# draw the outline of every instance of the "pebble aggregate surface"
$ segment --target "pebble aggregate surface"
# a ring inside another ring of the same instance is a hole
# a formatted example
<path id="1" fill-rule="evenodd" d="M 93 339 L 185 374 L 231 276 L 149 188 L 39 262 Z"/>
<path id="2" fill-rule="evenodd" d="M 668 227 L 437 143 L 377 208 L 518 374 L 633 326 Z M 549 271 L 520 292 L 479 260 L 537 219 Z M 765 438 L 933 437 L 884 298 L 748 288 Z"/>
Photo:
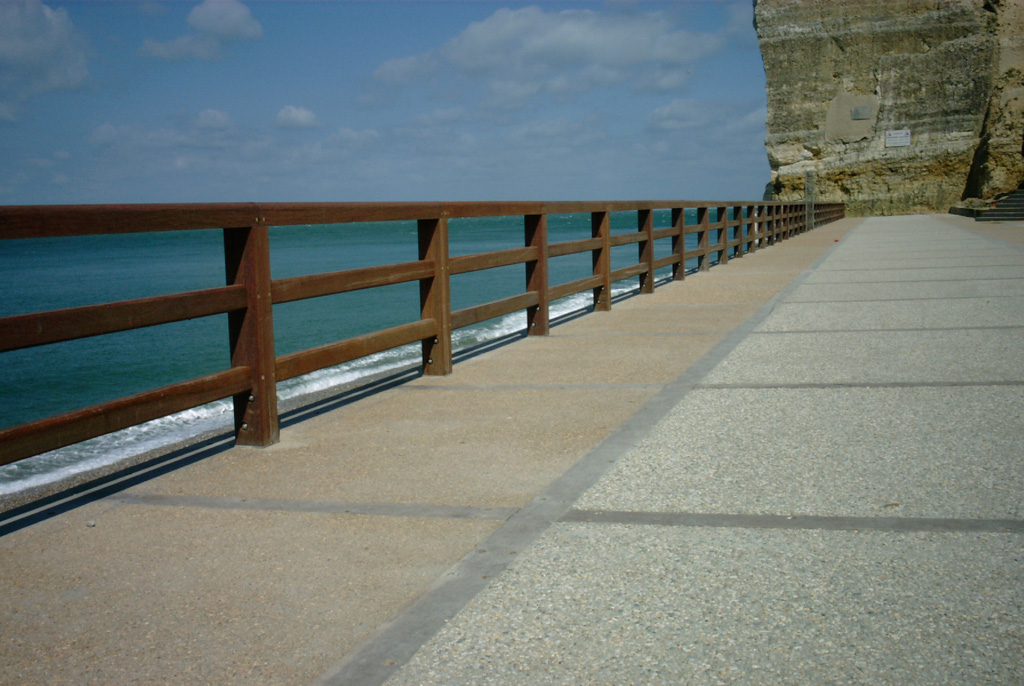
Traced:
<path id="1" fill-rule="evenodd" d="M 1024 408 L 1024 385 L 993 388 L 955 387 L 819 389 L 710 389 L 693 391 L 598 483 L 579 500 L 575 507 L 595 510 L 846 516 L 878 516 L 982 518 L 1021 518 L 1024 513 L 1024 478 L 1018 446 L 1024 445 L 1024 416 L 1000 411 L 1008 407 Z"/>
<path id="2" fill-rule="evenodd" d="M 1024 500 L 1024 251 L 973 234 L 938 217 L 867 219 L 760 315 L 760 323 L 571 505 L 574 509 L 622 515 L 622 521 L 555 521 L 389 680 L 389 686 L 428 684 L 1024 684 Z M 1014 521 L 1016 528 L 1003 532 L 788 529 L 629 521 L 637 513 L 690 513 Z M 880 246 L 901 256 L 863 267 Z"/>
<path id="3" fill-rule="evenodd" d="M 1021 537 L 995 534 L 891 534 L 875 532 L 797 532 L 558 524 L 473 602 L 390 682 L 390 686 L 425 684 L 841 684 L 1019 683 L 1024 671 L 1021 655 Z"/>

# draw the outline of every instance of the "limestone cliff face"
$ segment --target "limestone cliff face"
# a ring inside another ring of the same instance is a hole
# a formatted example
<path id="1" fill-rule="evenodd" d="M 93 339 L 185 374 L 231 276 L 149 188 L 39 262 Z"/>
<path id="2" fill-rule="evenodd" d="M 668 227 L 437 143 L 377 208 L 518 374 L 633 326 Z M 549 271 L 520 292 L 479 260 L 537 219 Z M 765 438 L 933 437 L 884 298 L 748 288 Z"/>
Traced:
<path id="1" fill-rule="evenodd" d="M 755 0 L 755 21 L 766 71 L 768 96 L 767 149 L 771 165 L 774 194 L 781 199 L 803 198 L 806 172 L 814 172 L 818 200 L 848 202 L 848 214 L 889 214 L 946 210 L 967 196 L 987 198 L 1018 188 L 1024 177 L 1024 0 Z"/>

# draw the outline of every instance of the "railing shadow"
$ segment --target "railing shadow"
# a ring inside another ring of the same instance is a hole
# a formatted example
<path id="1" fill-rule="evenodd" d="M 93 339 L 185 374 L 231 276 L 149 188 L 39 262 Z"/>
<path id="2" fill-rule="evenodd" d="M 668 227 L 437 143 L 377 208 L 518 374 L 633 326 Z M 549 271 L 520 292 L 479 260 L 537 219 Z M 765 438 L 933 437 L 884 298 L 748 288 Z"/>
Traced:
<path id="1" fill-rule="evenodd" d="M 234 446 L 233 432 L 226 431 L 219 434 L 161 455 L 42 497 L 25 504 L 0 513 L 0 537 L 14 532 L 143 483 L 226 451 Z"/>

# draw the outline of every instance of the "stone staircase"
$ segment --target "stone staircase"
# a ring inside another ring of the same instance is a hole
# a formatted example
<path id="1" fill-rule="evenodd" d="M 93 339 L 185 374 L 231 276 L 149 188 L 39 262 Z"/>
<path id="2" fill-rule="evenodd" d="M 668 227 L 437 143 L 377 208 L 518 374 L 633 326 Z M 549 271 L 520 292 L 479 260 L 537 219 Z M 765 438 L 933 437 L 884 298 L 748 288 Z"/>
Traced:
<path id="1" fill-rule="evenodd" d="M 992 209 L 984 211 L 976 217 L 976 221 L 1024 221 L 1024 184 L 1021 187 L 994 203 Z"/>

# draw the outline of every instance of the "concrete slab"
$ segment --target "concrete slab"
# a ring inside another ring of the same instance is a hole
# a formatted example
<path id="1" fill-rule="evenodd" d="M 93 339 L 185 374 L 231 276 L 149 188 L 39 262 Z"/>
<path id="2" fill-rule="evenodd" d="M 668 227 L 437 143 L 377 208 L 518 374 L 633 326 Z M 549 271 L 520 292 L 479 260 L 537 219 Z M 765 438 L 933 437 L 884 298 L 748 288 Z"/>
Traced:
<path id="1" fill-rule="evenodd" d="M 687 388 L 688 369 L 706 370 L 706 353 L 747 317 L 829 249 L 861 220 L 844 220 L 641 297 L 615 303 L 611 313 L 594 314 L 557 328 L 549 338 L 524 340 L 460 362 L 451 378 L 423 378 L 287 427 L 280 445 L 265 449 L 235 448 L 135 486 L 124 492 L 16 532 L 0 541 L 0 617 L 19 628 L 0 642 L 1 681 L 37 683 L 309 683 L 318 673 L 329 684 L 338 660 L 395 637 L 405 655 L 422 643 L 421 634 L 401 632 L 409 615 L 425 601 L 444 595 L 445 609 L 476 592 L 523 548 L 484 550 L 479 544 L 536 535 L 554 520 L 550 503 L 575 498 L 563 480 L 610 465 L 609 455 L 633 443 L 651 417 L 667 408 L 666 388 Z M 613 541 L 603 550 L 589 534 L 604 526 L 556 524 L 598 559 L 586 560 L 565 544 L 568 575 L 602 566 L 623 568 Z M 983 659 L 997 661 L 994 675 L 1007 675 L 998 637 L 992 640 L 982 628 L 979 640 L 992 648 Z M 649 544 L 640 537 L 623 546 L 624 559 L 647 565 Z M 726 538 L 715 544 L 743 564 L 762 565 L 763 558 L 735 553 L 745 545 Z M 616 644 L 621 653 L 657 655 L 658 646 Z M 505 683 L 544 680 L 540 671 L 511 679 L 500 669 L 493 673 Z M 723 627 L 743 622 L 733 606 L 722 605 Z M 379 683 L 398 661 L 363 679 L 346 683 Z M 998 558 L 1002 549 L 975 547 L 970 554 Z M 567 647 L 565 654 L 580 666 L 594 663 Z M 993 502 L 1009 509 L 1011 500 L 996 487 Z M 605 578 L 599 573 L 586 577 L 591 593 Z M 987 605 L 955 605 L 980 617 Z M 727 304 L 714 315 L 692 305 Z M 944 558 L 938 553 L 921 564 L 942 568 Z M 925 494 L 942 494 L 938 483 L 925 482 Z M 454 613 L 428 617 L 439 628 Z M 708 598 L 724 600 L 740 591 L 734 588 Z M 811 554 L 825 561 L 831 542 Z M 614 670 L 595 680 L 618 684 Z M 879 547 L 868 545 L 849 554 L 855 558 Z M 783 571 L 802 585 L 798 568 Z M 697 323 L 709 333 L 685 335 Z M 685 599 L 684 589 L 668 586 L 673 595 Z M 977 571 L 965 584 L 984 581 Z M 951 628 L 975 631 L 970 623 Z M 389 654 L 394 643 L 373 654 Z"/>
<path id="2" fill-rule="evenodd" d="M 879 287 L 876 293 L 877 300 L 856 301 L 792 302 L 780 303 L 775 309 L 772 316 L 759 327 L 759 331 L 831 331 L 875 329 L 954 329 L 1016 326 L 1018 335 L 1024 335 L 1024 293 L 1015 297 L 1011 294 L 1004 294 L 976 297 L 887 300 L 885 287 Z M 890 289 L 888 297 L 896 297 Z"/>
<path id="3" fill-rule="evenodd" d="M 726 280 L 717 279 L 713 281 L 701 274 L 688 276 L 683 283 L 684 287 L 671 296 L 663 296 L 657 291 L 649 298 L 680 304 L 693 304 L 704 305 L 720 303 L 726 304 L 733 303 L 740 304 L 759 303 L 775 295 L 799 274 L 799 270 L 774 271 L 734 270 L 729 273 L 733 278 Z M 731 263 L 722 269 L 731 269 Z"/>
<path id="4" fill-rule="evenodd" d="M 657 388 L 566 389 L 550 388 L 446 388 L 432 384 L 429 389 L 412 385 L 335 410 L 288 428 L 279 444 L 265 448 L 237 448 L 151 481 L 135 490 L 140 492 L 183 495 L 430 504 L 521 507 L 655 394 Z"/>
<path id="5" fill-rule="evenodd" d="M 829 283 L 804 283 L 788 295 L 787 303 L 810 302 L 834 302 L 887 299 L 920 299 L 1024 295 L 1024 275 L 1014 279 L 991 279 L 977 278 L 961 281 L 940 280 L 928 281 L 881 281 L 837 284 Z"/>
<path id="6" fill-rule="evenodd" d="M 337 652 L 354 646 L 423 591 L 500 522 L 441 519 L 408 519 L 395 528 L 393 518 L 156 507 L 98 502 L 0 539 L 0 614 L 2 618 L 3 684 L 120 684 L 195 683 L 295 684 L 310 682 L 336 659 Z"/>
<path id="7" fill-rule="evenodd" d="M 978 222 L 973 219 L 954 215 L 943 215 L 937 219 L 959 227 L 972 233 L 994 239 L 1020 247 L 1024 247 L 1024 222 Z"/>
<path id="8" fill-rule="evenodd" d="M 880 327 L 915 316 L 888 303 L 843 302 L 845 318 L 829 316 L 817 303 L 778 303 L 771 312 L 761 311 L 765 329 L 860 325 L 864 332 L 751 333 L 690 391 L 681 385 L 682 399 L 580 498 L 562 521 L 548 528 L 514 563 L 439 631 L 388 684 L 513 683 L 921 683 L 926 684 L 1015 683 L 1024 679 L 1024 578 L 1015 569 L 1024 550 L 1019 445 L 1024 435 L 1024 358 L 1018 329 L 966 329 L 993 318 L 1017 321 L 1019 299 L 1010 295 L 972 300 L 975 312 L 922 311 L 915 323 L 934 326 L 960 314 L 956 331 L 880 331 Z M 830 260 L 821 261 L 814 276 L 834 277 L 869 256 L 851 250 L 856 241 L 907 230 L 954 247 L 965 237 L 956 227 L 920 217 L 868 220 L 831 255 L 842 269 L 828 272 Z M 946 256 L 913 257 L 898 268 L 871 273 L 919 282 L 914 272 L 949 272 L 919 267 Z M 852 530 L 827 529 L 830 515 Z M 800 531 L 773 528 L 798 519 Z M 926 530 L 895 529 L 915 522 Z"/>
<path id="9" fill-rule="evenodd" d="M 662 384 L 668 382 L 713 347 L 718 339 L 703 334 L 662 336 L 639 335 L 624 329 L 615 331 L 616 335 L 602 336 L 574 337 L 563 331 L 546 339 L 529 338 L 494 353 L 494 359 L 502 361 L 500 365 L 479 365 L 476 359 L 463 363 L 457 373 L 441 380 L 433 379 L 431 383 L 439 387 L 450 385 L 475 385 L 483 383 L 490 385 L 608 385 Z M 600 319 L 608 313 L 596 313 L 590 316 Z M 574 364 L 565 364 L 570 358 Z"/>
<path id="10" fill-rule="evenodd" d="M 1004 253 L 996 254 L 986 253 L 977 255 L 971 254 L 957 254 L 957 248 L 952 246 L 949 253 L 931 255 L 927 254 L 914 255 L 915 269 L 957 269 L 972 268 L 985 269 L 999 267 L 1024 267 L 1024 254 Z M 906 257 L 876 252 L 872 252 L 870 255 L 847 257 L 828 260 L 821 267 L 822 273 L 850 268 L 859 269 L 869 265 L 871 269 L 884 270 L 894 268 L 902 268 L 906 263 Z"/>
<path id="11" fill-rule="evenodd" d="M 616 329 L 624 326 L 625 330 L 642 334 L 729 332 L 759 309 L 761 302 L 726 303 L 722 302 L 691 304 L 670 302 L 666 294 L 660 301 L 652 302 L 653 298 L 645 298 L 620 312 L 616 318 Z M 595 336 L 608 331 L 600 316 L 582 318 L 569 329 L 557 326 L 551 336 L 564 337 Z M 681 293 L 686 288 L 675 288 Z"/>
<path id="12" fill-rule="evenodd" d="M 558 524 L 427 644 L 387 686 L 434 684 L 768 684 L 881 683 L 932 684 L 1018 683 L 1024 680 L 1024 596 L 1019 566 L 1024 547 L 1021 536 L 990 534 L 896 534 L 873 532 L 807 532 L 600 525 Z"/>
<path id="13" fill-rule="evenodd" d="M 889 282 L 941 281 L 945 280 L 959 282 L 975 280 L 1010 279 L 1015 280 L 1021 278 L 1022 267 L 1015 265 L 1007 266 L 986 266 L 982 268 L 954 267 L 943 269 L 934 268 L 886 269 L 856 268 L 840 270 L 817 271 L 807 277 L 804 284 L 831 283 L 859 283 L 880 281 Z"/>
<path id="14" fill-rule="evenodd" d="M 1024 385 L 991 387 L 906 387 L 888 388 L 720 389 L 692 391 L 590 490 L 575 505 L 581 509 L 638 512 L 676 512 L 980 519 L 1022 518 L 1024 510 L 1024 416 Z"/>
<path id="15" fill-rule="evenodd" d="M 785 386 L 795 384 L 925 383 L 942 382 L 987 383 L 1009 381 L 1024 381 L 1024 349 L 1020 344 L 1020 331 L 1016 329 L 983 329 L 955 331 L 889 331 L 801 333 L 779 334 L 763 333 L 751 335 L 738 346 L 734 354 L 715 369 L 705 381 L 710 384 Z"/>

